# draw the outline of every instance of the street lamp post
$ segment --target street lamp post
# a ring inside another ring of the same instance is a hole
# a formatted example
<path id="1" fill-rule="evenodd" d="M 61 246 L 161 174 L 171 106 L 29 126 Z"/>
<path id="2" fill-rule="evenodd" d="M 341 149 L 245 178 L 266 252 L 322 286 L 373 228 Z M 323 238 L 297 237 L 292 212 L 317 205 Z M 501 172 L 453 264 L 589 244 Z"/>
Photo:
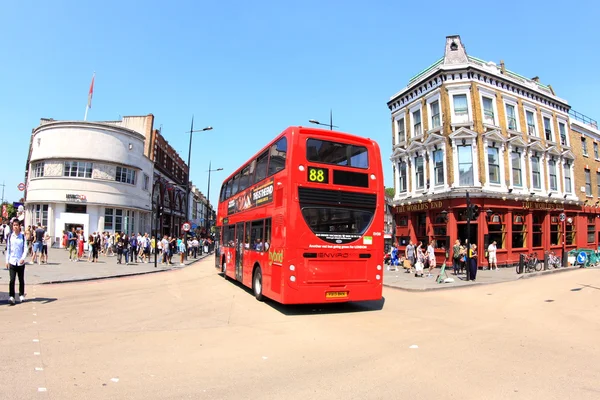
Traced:
<path id="1" fill-rule="evenodd" d="M 310 119 L 309 122 L 315 124 L 319 125 L 328 126 L 330 127 L 330 130 L 333 130 L 333 126 L 334 127 L 338 128 L 338 126 L 333 125 L 332 122 L 332 110 L 330 110 L 330 120 L 329 124 L 320 123 L 319 121 L 314 119 Z"/>
<path id="2" fill-rule="evenodd" d="M 209 234 L 210 224 L 209 225 L 210 201 L 210 188 L 211 172 L 220 171 L 224 170 L 222 169 L 224 168 L 219 168 L 212 170 L 211 167 L 211 161 L 209 161 L 208 179 L 207 197 L 206 216 L 205 222 L 205 226 L 207 233 L 208 234 Z"/>
<path id="3" fill-rule="evenodd" d="M 186 186 L 186 201 L 185 218 L 185 222 L 189 222 L 189 205 L 190 189 L 191 191 L 190 184 L 191 159 L 192 143 L 192 133 L 197 132 L 208 131 L 214 129 L 210 126 L 206 127 L 202 129 L 194 131 L 193 127 L 194 125 L 194 118 L 192 117 L 191 125 L 189 140 L 188 161 L 187 166 L 188 164 L 188 172 Z M 186 235 L 186 240 L 184 240 L 186 249 L 186 257 L 187 255 L 187 232 Z"/>

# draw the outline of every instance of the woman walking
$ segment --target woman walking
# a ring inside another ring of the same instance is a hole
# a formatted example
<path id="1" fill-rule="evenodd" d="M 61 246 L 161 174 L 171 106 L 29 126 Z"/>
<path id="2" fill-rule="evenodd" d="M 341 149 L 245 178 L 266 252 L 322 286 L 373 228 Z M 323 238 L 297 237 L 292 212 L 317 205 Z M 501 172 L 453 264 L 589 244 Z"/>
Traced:
<path id="1" fill-rule="evenodd" d="M 6 246 L 6 266 L 9 270 L 10 279 L 9 282 L 9 302 L 12 306 L 15 304 L 15 277 L 18 276 L 19 284 L 19 302 L 24 302 L 25 298 L 25 289 L 24 274 L 25 268 L 26 246 L 27 245 L 25 237 L 21 232 L 21 227 L 19 221 L 15 220 L 12 224 L 12 233 L 8 238 Z"/>
<path id="2" fill-rule="evenodd" d="M 474 281 L 476 280 L 477 270 L 478 270 L 477 265 L 477 245 L 472 243 L 469 255 L 470 259 L 469 258 L 470 265 L 467 267 L 470 268 L 470 280 Z"/>

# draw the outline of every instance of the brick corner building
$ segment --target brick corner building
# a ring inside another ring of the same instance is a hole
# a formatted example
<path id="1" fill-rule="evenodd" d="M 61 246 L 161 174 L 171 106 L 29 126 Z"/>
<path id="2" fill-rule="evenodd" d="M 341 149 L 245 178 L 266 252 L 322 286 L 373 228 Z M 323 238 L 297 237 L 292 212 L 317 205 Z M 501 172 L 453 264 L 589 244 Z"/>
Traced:
<path id="1" fill-rule="evenodd" d="M 536 251 L 541 259 L 544 251 L 550 249 L 558 255 L 575 248 L 597 248 L 600 237 L 596 233 L 600 224 L 600 159 L 598 147 L 600 134 L 596 121 L 572 111 L 566 100 L 557 96 L 552 86 L 542 84 L 537 77 L 529 79 L 506 69 L 503 60 L 499 65 L 469 56 L 459 36 L 447 36 L 444 56 L 411 79 L 406 87 L 391 97 L 387 105 L 391 112 L 395 196 L 393 200 L 396 222 L 395 239 L 402 249 L 410 239 L 423 242 L 436 241 L 438 256 L 441 260 L 457 238 L 464 242 L 466 238 L 466 192 L 481 211 L 471 223 L 469 242 L 477 244 L 480 250 L 480 265 L 487 265 L 482 255 L 489 243 L 496 240 L 498 249 L 498 264 L 505 265 L 516 263 L 520 254 Z"/>

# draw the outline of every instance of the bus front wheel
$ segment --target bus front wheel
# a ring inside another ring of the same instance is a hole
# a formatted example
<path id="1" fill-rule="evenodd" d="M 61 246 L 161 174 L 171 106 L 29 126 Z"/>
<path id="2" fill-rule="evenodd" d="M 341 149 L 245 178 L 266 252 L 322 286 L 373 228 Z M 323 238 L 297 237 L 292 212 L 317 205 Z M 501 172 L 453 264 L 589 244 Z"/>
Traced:
<path id="1" fill-rule="evenodd" d="M 253 281 L 253 291 L 256 299 L 260 301 L 264 300 L 263 299 L 262 286 L 262 272 L 260 267 L 257 267 L 254 272 Z"/>

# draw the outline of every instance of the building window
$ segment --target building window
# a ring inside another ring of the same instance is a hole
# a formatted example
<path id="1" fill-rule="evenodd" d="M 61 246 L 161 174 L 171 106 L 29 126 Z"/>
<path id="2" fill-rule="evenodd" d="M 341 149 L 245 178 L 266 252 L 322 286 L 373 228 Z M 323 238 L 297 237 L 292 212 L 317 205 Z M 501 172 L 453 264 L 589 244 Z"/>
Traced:
<path id="1" fill-rule="evenodd" d="M 510 104 L 506 104 L 505 107 L 506 108 L 507 122 L 508 129 L 511 130 L 516 131 L 517 129 L 517 121 L 516 117 L 515 106 Z"/>
<path id="2" fill-rule="evenodd" d="M 415 163 L 416 185 L 416 189 L 423 189 L 424 187 L 424 161 L 422 156 L 418 156 L 416 157 L 415 158 Z"/>
<path id="3" fill-rule="evenodd" d="M 456 122 L 460 123 L 467 122 L 469 118 L 468 109 L 467 96 L 468 95 L 464 94 L 453 95 L 454 111 L 454 115 L 456 119 Z"/>
<path id="4" fill-rule="evenodd" d="M 486 123 L 491 125 L 495 125 L 495 121 L 493 105 L 493 101 L 492 99 L 487 97 L 483 97 L 482 99 L 483 103 L 483 117 L 484 123 Z"/>
<path id="5" fill-rule="evenodd" d="M 92 163 L 75 161 L 64 161 L 64 167 L 63 176 L 73 177 L 77 177 L 92 178 Z"/>
<path id="6" fill-rule="evenodd" d="M 548 161 L 549 171 L 549 180 L 550 190 L 553 191 L 557 191 L 558 189 L 557 182 L 557 178 L 556 161 L 552 159 Z"/>
<path id="7" fill-rule="evenodd" d="M 135 181 L 136 171 L 132 169 L 128 168 L 120 167 L 116 167 L 116 181 L 130 184 L 135 185 Z"/>
<path id="8" fill-rule="evenodd" d="M 44 175 L 44 162 L 40 162 L 33 164 L 32 168 L 33 176 L 34 178 L 43 177 Z"/>
<path id="9" fill-rule="evenodd" d="M 566 163 L 565 165 L 564 172 L 564 176 L 565 192 L 567 193 L 571 193 L 571 172 L 570 163 Z"/>
<path id="10" fill-rule="evenodd" d="M 550 118 L 546 117 L 543 117 L 544 129 L 545 135 L 545 139 L 548 141 L 553 141 L 553 137 L 551 127 L 551 123 Z"/>
<path id="11" fill-rule="evenodd" d="M 526 110 L 526 118 L 528 130 L 528 135 L 533 136 L 537 136 L 535 124 L 535 119 L 534 114 L 532 111 Z"/>
<path id="12" fill-rule="evenodd" d="M 542 247 L 542 236 L 543 238 L 542 230 L 543 228 L 544 214 L 535 213 L 533 214 L 532 237 L 532 247 Z"/>
<path id="13" fill-rule="evenodd" d="M 193 200 L 192 215 L 192 219 L 196 219 L 198 215 L 198 202 L 195 200 Z"/>
<path id="14" fill-rule="evenodd" d="M 402 160 L 399 164 L 399 192 L 402 193 L 406 193 L 407 189 L 407 163 L 403 161 Z"/>
<path id="15" fill-rule="evenodd" d="M 512 248 L 524 248 L 526 244 L 527 226 L 524 215 L 520 214 L 515 214 L 513 218 L 512 231 L 513 231 L 512 236 Z"/>
<path id="16" fill-rule="evenodd" d="M 457 145 L 458 155 L 459 184 L 462 186 L 472 186 L 474 181 L 473 163 L 472 156 L 472 152 L 471 145 L 462 145 L 458 146 Z"/>
<path id="17" fill-rule="evenodd" d="M 576 243 L 576 227 L 575 223 L 566 223 L 566 233 L 565 231 L 566 237 L 566 244 L 569 245 L 575 245 Z"/>
<path id="18" fill-rule="evenodd" d="M 567 138 L 565 124 L 561 122 L 559 123 L 559 127 L 560 141 L 561 145 L 566 146 L 567 144 Z"/>
<path id="19" fill-rule="evenodd" d="M 144 174 L 143 185 L 143 190 L 149 190 L 149 176 L 146 174 Z"/>
<path id="20" fill-rule="evenodd" d="M 444 169 L 443 150 L 439 149 L 433 152 L 434 171 L 435 181 L 435 185 L 442 185 L 445 183 L 444 178 Z"/>
<path id="21" fill-rule="evenodd" d="M 426 217 L 426 213 L 416 213 L 414 220 L 414 228 L 417 241 L 422 241 L 424 244 L 428 242 L 427 231 Z"/>
<path id="22" fill-rule="evenodd" d="M 513 181 L 513 186 L 518 187 L 522 187 L 522 176 L 521 157 L 520 153 L 514 150 L 511 154 L 512 175 Z"/>
<path id="23" fill-rule="evenodd" d="M 488 242 L 491 243 L 496 240 L 497 244 L 497 248 L 505 248 L 506 236 L 506 231 L 505 218 L 503 214 L 494 214 L 490 217 L 490 221 L 488 225 L 488 231 L 489 235 L 488 238 Z"/>
<path id="24" fill-rule="evenodd" d="M 595 225 L 595 217 L 593 216 L 588 216 L 587 219 L 587 243 L 590 244 L 595 243 L 595 234 L 596 230 Z"/>
<path id="25" fill-rule="evenodd" d="M 597 193 L 600 198 L 600 172 L 597 172 Z"/>
<path id="26" fill-rule="evenodd" d="M 488 147 L 488 171 L 489 179 L 490 183 L 500 184 L 500 180 L 499 149 L 494 147 Z"/>
<path id="27" fill-rule="evenodd" d="M 431 128 L 429 129 L 434 129 L 440 127 L 441 125 L 440 112 L 439 101 L 436 100 L 430 104 L 431 118 Z"/>
<path id="28" fill-rule="evenodd" d="M 588 156 L 588 151 L 586 138 L 584 137 L 581 138 L 582 152 L 584 156 Z"/>
<path id="29" fill-rule="evenodd" d="M 419 136 L 422 135 L 421 116 L 421 112 L 422 111 L 418 110 L 412 113 L 413 121 L 413 137 Z"/>
<path id="30" fill-rule="evenodd" d="M 540 162 L 539 157 L 535 156 L 531 156 L 532 178 L 532 185 L 534 189 L 541 189 L 540 168 Z"/>
<path id="31" fill-rule="evenodd" d="M 33 209 L 34 213 L 34 219 L 33 223 L 36 225 L 41 225 L 45 227 L 49 226 L 48 225 L 48 205 L 43 205 L 37 204 L 39 205 L 34 205 Z"/>
<path id="32" fill-rule="evenodd" d="M 550 241 L 552 246 L 557 246 L 562 244 L 562 223 L 557 215 L 551 215 L 550 220 Z"/>
<path id="33" fill-rule="evenodd" d="M 436 247 L 440 249 L 449 249 L 449 239 L 447 235 L 447 219 L 445 215 L 439 213 L 433 216 L 432 215 L 433 239 L 436 243 Z"/>
<path id="34" fill-rule="evenodd" d="M 86 214 L 87 212 L 87 206 L 84 204 L 66 204 L 65 208 L 65 212 L 67 213 L 71 213 Z"/>
<path id="35" fill-rule="evenodd" d="M 104 227 L 105 230 L 113 230 L 114 228 L 114 221 L 113 217 L 114 213 L 114 209 L 110 208 L 105 208 Z"/>
<path id="36" fill-rule="evenodd" d="M 598 147 L 598 143 L 594 142 L 593 145 L 595 159 L 599 159 L 600 158 L 599 156 Z"/>
<path id="37" fill-rule="evenodd" d="M 135 233 L 135 211 L 109 208 L 105 208 L 105 222 L 104 226 L 105 230 L 112 230 L 115 232 L 124 232 L 128 234 L 132 234 Z"/>
<path id="38" fill-rule="evenodd" d="M 405 121 L 404 118 L 401 118 L 401 119 L 397 121 L 398 141 L 398 143 L 401 143 L 406 141 L 405 125 Z"/>
<path id="39" fill-rule="evenodd" d="M 590 170 L 585 170 L 585 180 L 586 196 L 592 196 L 591 181 L 591 175 Z"/>

